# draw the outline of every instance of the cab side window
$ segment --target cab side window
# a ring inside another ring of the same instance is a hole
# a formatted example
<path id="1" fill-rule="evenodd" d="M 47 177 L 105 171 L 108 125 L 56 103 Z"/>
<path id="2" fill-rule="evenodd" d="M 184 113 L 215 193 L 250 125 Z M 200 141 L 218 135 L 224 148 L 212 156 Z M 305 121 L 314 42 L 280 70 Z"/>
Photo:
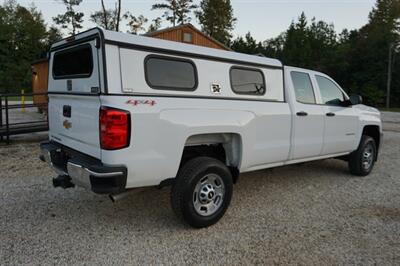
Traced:
<path id="1" fill-rule="evenodd" d="M 343 92 L 339 89 L 337 85 L 330 80 L 324 77 L 320 76 L 317 75 L 316 78 L 320 91 L 323 103 L 323 104 L 332 105 L 340 105 L 343 100 L 344 102 L 345 98 Z"/>
<path id="2" fill-rule="evenodd" d="M 293 83 L 297 102 L 308 104 L 315 104 L 316 102 L 314 93 L 313 88 L 309 74 L 300 72 L 291 72 L 291 76 Z"/>

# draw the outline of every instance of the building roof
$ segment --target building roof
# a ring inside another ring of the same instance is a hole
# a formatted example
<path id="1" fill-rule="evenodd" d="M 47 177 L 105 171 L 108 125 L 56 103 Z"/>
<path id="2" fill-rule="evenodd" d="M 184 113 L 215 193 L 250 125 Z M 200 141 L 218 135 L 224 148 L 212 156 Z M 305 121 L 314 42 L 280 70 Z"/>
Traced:
<path id="1" fill-rule="evenodd" d="M 232 51 L 231 50 L 231 49 L 225 45 L 214 38 L 203 32 L 195 27 L 190 23 L 185 23 L 187 24 L 183 24 L 176 26 L 167 28 L 144 34 L 143 36 L 151 37 L 164 33 L 178 30 L 188 28 L 200 34 L 212 42 L 216 44 L 222 48 L 226 50 Z"/>
<path id="2" fill-rule="evenodd" d="M 31 65 L 34 65 L 39 64 L 45 62 L 47 62 L 49 59 L 47 57 L 45 58 L 38 59 L 32 62 L 31 61 Z"/>

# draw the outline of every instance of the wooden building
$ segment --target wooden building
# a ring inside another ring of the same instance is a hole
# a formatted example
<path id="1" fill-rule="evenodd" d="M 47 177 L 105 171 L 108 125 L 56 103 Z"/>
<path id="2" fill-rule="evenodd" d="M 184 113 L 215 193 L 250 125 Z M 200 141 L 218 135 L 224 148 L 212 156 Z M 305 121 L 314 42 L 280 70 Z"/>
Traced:
<path id="1" fill-rule="evenodd" d="M 145 34 L 144 36 L 156 38 L 173 41 L 185 43 L 202 46 L 218 49 L 227 50 L 231 50 L 228 47 L 211 37 L 201 31 L 189 23 L 190 24 L 185 24 L 176 26 Z"/>
<path id="2" fill-rule="evenodd" d="M 44 94 L 47 93 L 48 89 L 48 73 L 49 68 L 48 59 L 46 58 L 34 62 L 31 64 L 32 76 L 32 92 L 35 93 L 45 93 L 42 95 L 35 95 L 33 96 L 33 100 L 34 104 L 38 107 L 40 111 L 47 111 L 46 102 L 47 104 L 47 95 Z"/>
<path id="3" fill-rule="evenodd" d="M 184 24 L 176 26 L 145 34 L 144 36 L 191 44 L 196 45 L 225 50 L 232 50 L 226 46 L 213 38 L 202 32 L 191 24 Z M 33 93 L 47 93 L 48 87 L 48 59 L 42 59 L 32 63 L 32 85 Z M 44 96 L 34 96 L 34 104 L 41 104 L 48 99 Z"/>

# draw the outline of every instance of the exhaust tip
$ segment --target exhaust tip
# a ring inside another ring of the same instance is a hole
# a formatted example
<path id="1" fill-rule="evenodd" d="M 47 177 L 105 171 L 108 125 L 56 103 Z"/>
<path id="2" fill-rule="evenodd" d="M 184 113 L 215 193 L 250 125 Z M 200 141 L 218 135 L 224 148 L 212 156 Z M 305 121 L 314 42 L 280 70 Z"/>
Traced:
<path id="1" fill-rule="evenodd" d="M 138 189 L 132 190 L 133 189 L 129 189 L 127 190 L 126 190 L 122 192 L 115 194 L 110 194 L 109 197 L 111 200 L 111 201 L 115 203 L 115 202 L 119 201 L 124 198 L 131 194 L 131 193 L 135 191 L 139 191 Z"/>
<path id="2" fill-rule="evenodd" d="M 116 199 L 113 197 L 115 196 L 110 194 L 109 196 L 110 200 L 114 203 L 116 202 Z"/>

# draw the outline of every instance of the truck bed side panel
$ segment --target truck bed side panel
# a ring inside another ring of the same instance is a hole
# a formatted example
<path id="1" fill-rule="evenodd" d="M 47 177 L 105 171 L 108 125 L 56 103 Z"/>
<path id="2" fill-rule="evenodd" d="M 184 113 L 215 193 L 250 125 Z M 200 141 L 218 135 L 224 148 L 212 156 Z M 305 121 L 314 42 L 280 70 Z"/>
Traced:
<path id="1" fill-rule="evenodd" d="M 102 96 L 101 100 L 104 105 L 126 110 L 131 113 L 132 127 L 130 147 L 116 151 L 102 151 L 102 159 L 103 163 L 112 165 L 116 164 L 128 166 L 128 174 L 127 187 L 135 187 L 157 185 L 164 179 L 176 177 L 186 140 L 192 135 L 215 133 L 235 133 L 241 136 L 242 144 L 241 164 L 240 169 L 244 172 L 248 169 L 267 164 L 286 160 L 289 153 L 291 120 L 289 107 L 287 103 L 275 103 L 251 101 L 212 100 L 188 98 L 132 96 Z"/>

